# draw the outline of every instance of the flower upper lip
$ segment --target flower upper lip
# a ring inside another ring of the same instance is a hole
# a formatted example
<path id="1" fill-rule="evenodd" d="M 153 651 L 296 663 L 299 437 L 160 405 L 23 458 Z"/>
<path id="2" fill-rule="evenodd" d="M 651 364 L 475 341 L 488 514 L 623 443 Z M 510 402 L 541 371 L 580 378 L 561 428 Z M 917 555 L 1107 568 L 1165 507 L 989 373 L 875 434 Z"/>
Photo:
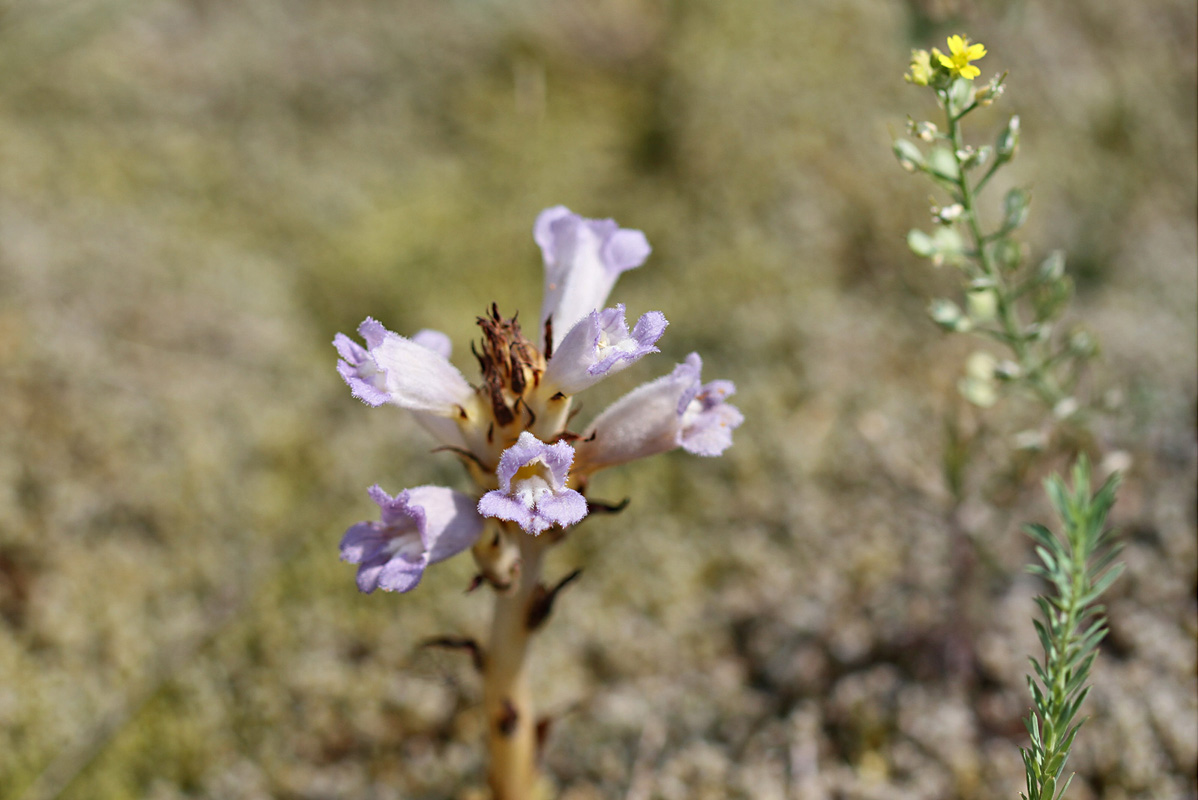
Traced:
<path id="1" fill-rule="evenodd" d="M 620 273 L 644 264 L 652 249 L 642 231 L 621 228 L 611 219 L 585 219 L 563 206 L 556 206 L 542 211 L 534 225 L 534 238 L 542 251 L 545 268 L 545 291 L 541 316 L 542 329 L 551 322 L 552 340 L 545 342 L 546 350 L 552 352 L 575 324 L 591 311 L 602 308 Z"/>

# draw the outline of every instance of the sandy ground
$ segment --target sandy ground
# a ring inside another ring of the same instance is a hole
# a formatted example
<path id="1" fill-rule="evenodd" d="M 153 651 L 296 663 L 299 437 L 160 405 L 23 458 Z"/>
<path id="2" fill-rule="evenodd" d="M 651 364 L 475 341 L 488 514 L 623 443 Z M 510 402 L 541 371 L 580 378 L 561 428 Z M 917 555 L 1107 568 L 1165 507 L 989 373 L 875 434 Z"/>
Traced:
<path id="1" fill-rule="evenodd" d="M 0 796 L 5 800 L 154 798 L 483 798 L 479 682 L 462 655 L 418 648 L 429 635 L 483 633 L 486 593 L 467 595 L 468 557 L 440 565 L 413 594 L 359 596 L 335 546 L 346 526 L 374 514 L 366 486 L 468 485 L 458 465 L 401 413 L 356 403 L 334 372 L 331 339 L 370 314 L 401 333 L 434 326 L 454 338 L 456 363 L 467 371 L 475 317 L 494 300 L 506 312 L 539 309 L 541 268 L 529 227 L 540 208 L 559 203 L 645 230 L 656 252 L 616 288 L 631 313 L 660 308 L 672 322 L 658 354 L 596 391 L 583 416 L 699 349 L 707 376 L 734 379 L 746 421 L 722 459 L 671 454 L 601 477 L 593 494 L 633 502 L 623 514 L 587 520 L 548 563 L 551 577 L 584 566 L 535 649 L 540 705 L 557 718 L 544 760 L 550 788 L 568 799 L 1014 798 L 1019 789 L 1034 581 L 1020 522 L 1052 520 L 1037 481 L 1064 461 L 1051 458 L 1014 470 L 1006 443 L 1035 410 L 1011 401 L 977 415 L 953 388 L 972 343 L 942 335 L 923 314 L 929 298 L 955 292 L 957 276 L 917 261 L 902 245 L 908 227 L 927 224 L 927 187 L 896 168 L 888 144 L 907 117 L 932 114 L 927 97 L 900 81 L 909 50 L 963 29 L 989 47 L 982 74 L 1011 70 L 1003 112 L 1022 115 L 1024 151 L 1004 179 L 1034 188 L 1030 252 L 1065 248 L 1079 290 L 1070 321 L 1085 321 L 1104 347 L 1086 389 L 1117 402 L 1093 427 L 1093 450 L 1131 457 L 1113 521 L 1122 531 L 1128 573 L 1109 592 L 1110 629 L 1073 759 L 1072 800 L 1185 799 L 1198 794 L 1198 540 L 1195 517 L 1198 278 L 1195 6 L 1191 3 L 893 2 L 275 2 L 0 2 Z M 941 471 L 949 421 L 974 442 L 962 503 L 955 508 Z M 967 535 L 977 562 L 965 591 L 953 591 L 952 540 Z M 1003 121 L 996 112 L 973 130 L 988 138 Z"/>

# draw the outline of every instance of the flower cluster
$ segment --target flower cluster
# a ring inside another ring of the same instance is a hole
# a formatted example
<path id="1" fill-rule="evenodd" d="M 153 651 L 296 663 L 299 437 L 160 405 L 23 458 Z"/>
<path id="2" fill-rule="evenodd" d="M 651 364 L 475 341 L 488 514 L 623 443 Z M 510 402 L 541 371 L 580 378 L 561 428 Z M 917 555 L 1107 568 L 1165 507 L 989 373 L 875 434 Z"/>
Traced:
<path id="1" fill-rule="evenodd" d="M 620 228 L 614 221 L 585 219 L 558 205 L 539 214 L 532 232 L 545 260 L 545 291 L 536 343 L 525 336 L 516 317 L 503 318 L 494 304 L 480 320 L 482 343 L 474 352 L 481 369 L 481 381 L 473 386 L 450 361 L 451 345 L 447 335 L 424 329 L 407 339 L 368 317 L 357 329 L 365 346 L 340 333 L 335 338 L 339 372 L 355 396 L 370 406 L 393 405 L 407 409 L 444 449 L 459 454 L 482 494 L 479 498 L 436 485 L 409 489 L 392 498 L 375 485 L 369 492 L 381 510 L 381 522 L 361 522 L 348 529 L 341 543 L 342 560 L 358 564 L 359 590 L 408 591 L 417 585 L 426 567 L 473 546 L 482 576 L 501 588 L 515 569 L 505 538 L 572 526 L 588 515 L 586 489 L 589 478 L 599 470 L 680 447 L 701 456 L 719 456 L 731 443 L 732 430 L 744 420 L 739 411 L 724 400 L 736 390 L 729 381 L 701 382 L 701 359 L 693 352 L 669 374 L 638 387 L 598 415 L 580 434 L 568 431 L 573 396 L 655 352 L 668 322 L 657 310 L 645 313 L 629 329 L 623 305 L 604 306 L 620 273 L 642 265 L 652 250 L 641 231 Z"/>
<path id="2" fill-rule="evenodd" d="M 980 43 L 970 43 L 968 38 L 958 35 L 948 36 L 947 43 L 950 52 L 947 56 L 937 48 L 932 48 L 930 53 L 926 50 L 913 50 L 911 55 L 910 70 L 904 77 L 908 82 L 923 86 L 940 84 L 957 77 L 971 81 L 980 75 L 980 69 L 969 62 L 982 59 L 986 54 L 986 48 Z"/>

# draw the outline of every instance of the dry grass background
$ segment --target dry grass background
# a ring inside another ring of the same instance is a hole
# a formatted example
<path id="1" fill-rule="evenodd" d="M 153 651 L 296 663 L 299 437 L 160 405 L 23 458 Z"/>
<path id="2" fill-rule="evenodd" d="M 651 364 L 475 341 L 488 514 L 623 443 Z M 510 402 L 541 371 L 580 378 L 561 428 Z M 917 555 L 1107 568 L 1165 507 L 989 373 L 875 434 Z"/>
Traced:
<path id="1" fill-rule="evenodd" d="M 904 251 L 905 229 L 926 223 L 926 186 L 898 171 L 888 150 L 907 113 L 931 114 L 926 98 L 900 81 L 908 51 L 963 29 L 989 46 L 983 74 L 1011 69 L 1009 110 L 1023 115 L 1024 149 L 1010 176 L 1036 190 L 1029 239 L 1036 253 L 1063 246 L 1080 285 L 1075 309 L 1105 344 L 1093 386 L 1119 389 L 1124 403 L 1097 436 L 1134 459 L 1114 520 L 1126 532 L 1128 573 L 1110 592 L 1111 629 L 1074 759 L 1073 800 L 1195 797 L 1198 728 L 1195 496 L 1198 305 L 1195 4 L 962 0 L 505 2 L 9 0 L 0 4 L 0 798 L 480 798 L 479 686 L 463 657 L 416 649 L 431 634 L 481 632 L 487 601 L 461 593 L 472 571 L 465 558 L 436 569 L 413 595 L 360 597 L 335 548 L 344 527 L 374 513 L 363 489 L 462 480 L 404 415 L 357 404 L 334 373 L 331 338 L 371 314 L 395 330 L 446 329 L 464 369 L 475 315 L 494 299 L 506 311 L 539 307 L 540 262 L 529 232 L 536 211 L 555 202 L 647 231 L 655 255 L 616 289 L 633 313 L 660 308 L 672 322 L 660 355 L 604 389 L 610 397 L 700 349 L 708 376 L 733 378 L 747 422 L 722 460 L 670 455 L 602 478 L 597 495 L 634 498 L 624 515 L 588 521 L 550 563 L 550 573 L 586 565 L 536 650 L 543 706 L 560 715 L 545 762 L 561 798 L 1013 798 L 1021 783 L 1018 755 L 1033 593 L 1019 521 L 1049 519 L 1033 471 L 1012 483 L 992 455 L 1023 412 L 1007 403 L 980 419 L 961 411 L 953 386 L 968 346 L 940 335 L 922 313 L 928 298 L 955 285 Z M 971 469 L 961 520 L 986 557 L 970 597 L 978 670 L 965 678 L 944 671 L 936 633 L 963 610 L 950 600 L 948 494 L 939 473 L 947 414 L 991 443 Z"/>

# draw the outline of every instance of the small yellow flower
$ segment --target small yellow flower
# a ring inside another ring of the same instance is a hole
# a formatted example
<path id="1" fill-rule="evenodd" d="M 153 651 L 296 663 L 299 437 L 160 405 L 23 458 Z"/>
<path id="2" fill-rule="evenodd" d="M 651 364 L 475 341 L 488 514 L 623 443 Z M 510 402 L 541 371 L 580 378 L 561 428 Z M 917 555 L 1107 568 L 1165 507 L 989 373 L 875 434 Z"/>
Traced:
<path id="1" fill-rule="evenodd" d="M 907 82 L 923 86 L 928 85 L 933 71 L 930 54 L 925 50 L 913 50 L 911 55 L 910 70 L 904 77 Z"/>
<path id="2" fill-rule="evenodd" d="M 968 62 L 980 59 L 986 55 L 985 47 L 981 43 L 970 44 L 967 38 L 957 35 L 953 35 L 948 38 L 947 42 L 952 56 L 947 56 L 937 53 L 941 65 L 968 80 L 972 80 L 980 75 L 980 70 Z"/>

